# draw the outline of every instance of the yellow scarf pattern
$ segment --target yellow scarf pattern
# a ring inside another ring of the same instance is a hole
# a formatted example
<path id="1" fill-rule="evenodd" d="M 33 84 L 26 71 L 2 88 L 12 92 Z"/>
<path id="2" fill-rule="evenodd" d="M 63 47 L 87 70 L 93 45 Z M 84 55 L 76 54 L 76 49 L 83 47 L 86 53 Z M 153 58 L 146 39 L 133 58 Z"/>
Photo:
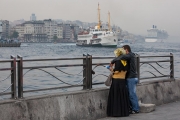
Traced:
<path id="1" fill-rule="evenodd" d="M 125 66 L 127 65 L 127 61 L 123 60 L 120 60 L 124 67 Z"/>

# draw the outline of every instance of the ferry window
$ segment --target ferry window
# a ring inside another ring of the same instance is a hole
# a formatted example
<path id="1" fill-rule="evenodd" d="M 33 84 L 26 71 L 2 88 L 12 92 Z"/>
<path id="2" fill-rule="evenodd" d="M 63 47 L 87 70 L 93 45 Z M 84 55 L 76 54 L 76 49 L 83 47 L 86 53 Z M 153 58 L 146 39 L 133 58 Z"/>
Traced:
<path id="1" fill-rule="evenodd" d="M 114 41 L 115 42 L 116 42 L 115 38 Z"/>

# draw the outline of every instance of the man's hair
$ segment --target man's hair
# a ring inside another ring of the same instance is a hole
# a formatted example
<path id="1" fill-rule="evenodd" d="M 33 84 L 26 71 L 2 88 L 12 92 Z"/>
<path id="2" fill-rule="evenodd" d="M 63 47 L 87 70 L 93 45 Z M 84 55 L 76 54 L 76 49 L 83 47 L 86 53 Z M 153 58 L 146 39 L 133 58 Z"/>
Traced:
<path id="1" fill-rule="evenodd" d="M 126 48 L 128 52 L 131 52 L 131 49 L 129 45 L 125 45 L 121 48 L 124 48 L 126 51 Z"/>

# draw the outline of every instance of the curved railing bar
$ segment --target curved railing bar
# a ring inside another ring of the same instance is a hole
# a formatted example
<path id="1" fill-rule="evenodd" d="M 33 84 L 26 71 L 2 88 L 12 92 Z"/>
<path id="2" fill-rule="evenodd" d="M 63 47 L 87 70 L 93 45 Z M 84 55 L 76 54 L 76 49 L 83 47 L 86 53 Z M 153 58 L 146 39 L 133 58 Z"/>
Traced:
<path id="1" fill-rule="evenodd" d="M 107 67 L 104 65 L 98 65 L 94 66 L 95 67 L 91 70 L 95 70 L 94 69 L 99 66 Z"/>
<path id="2" fill-rule="evenodd" d="M 10 77 L 12 73 L 8 76 L 8 77 L 2 80 L 0 80 L 0 82 L 4 81 Z"/>
<path id="3" fill-rule="evenodd" d="M 92 80 L 96 77 L 100 75 L 108 77 L 107 75 L 102 74 L 99 74 L 95 75 L 92 79 Z"/>
<path id="4" fill-rule="evenodd" d="M 58 78 L 52 74 L 42 69 L 38 69 L 45 72 L 57 79 L 62 82 L 66 84 L 74 86 L 72 85 L 79 85 L 77 84 L 70 84 L 66 82 L 65 82 L 62 80 Z M 80 81 L 81 82 L 84 78 Z"/>
<path id="5" fill-rule="evenodd" d="M 157 61 L 156 63 L 157 65 L 162 68 L 165 69 L 169 68 L 171 66 L 166 67 L 168 68 L 162 67 Z M 150 66 L 150 63 L 142 63 L 140 66 L 140 67 L 144 64 L 149 64 Z"/>
<path id="6" fill-rule="evenodd" d="M 159 74 L 163 75 L 165 74 L 163 74 L 152 65 L 148 63 L 145 64 L 147 64 L 154 68 Z"/>
<path id="7" fill-rule="evenodd" d="M 23 74 L 24 77 L 25 75 L 25 74 L 32 70 L 34 70 L 34 68 L 33 68 L 31 69 L 30 69 Z"/>
<path id="8" fill-rule="evenodd" d="M 157 77 L 155 74 L 149 71 L 143 71 L 142 73 L 139 74 L 142 74 L 144 72 L 152 73 L 150 74 L 154 75 L 154 77 Z"/>
<path id="9" fill-rule="evenodd" d="M 1 94 L 8 90 L 11 86 L 12 86 L 13 82 L 8 88 L 1 92 L 0 93 Z"/>
<path id="10" fill-rule="evenodd" d="M 166 69 L 169 68 L 171 67 L 169 65 L 167 68 L 163 67 L 159 64 L 158 63 L 157 61 L 156 64 L 162 68 Z"/>
<path id="11" fill-rule="evenodd" d="M 80 73 L 76 74 L 70 74 L 65 72 L 61 70 L 56 67 L 55 67 L 57 70 L 63 73 L 70 75 L 78 75 L 82 72 L 84 72 L 82 71 L 86 69 L 83 69 Z M 82 76 L 82 75 L 81 74 L 81 76 Z"/>
<path id="12" fill-rule="evenodd" d="M 81 81 L 74 85 L 79 85 L 85 78 L 85 76 Z"/>
<path id="13" fill-rule="evenodd" d="M 58 78 L 52 74 L 42 69 L 38 68 L 35 68 L 37 69 L 45 72 L 52 76 L 63 83 L 65 83 L 65 84 L 73 86 L 74 85 L 79 85 L 77 84 L 70 84 L 66 82 L 65 82 L 62 80 Z M 28 72 L 32 70 L 35 70 L 33 69 L 28 70 L 24 75 L 23 73 L 23 76 Z M 80 81 L 81 83 L 84 78 Z"/>

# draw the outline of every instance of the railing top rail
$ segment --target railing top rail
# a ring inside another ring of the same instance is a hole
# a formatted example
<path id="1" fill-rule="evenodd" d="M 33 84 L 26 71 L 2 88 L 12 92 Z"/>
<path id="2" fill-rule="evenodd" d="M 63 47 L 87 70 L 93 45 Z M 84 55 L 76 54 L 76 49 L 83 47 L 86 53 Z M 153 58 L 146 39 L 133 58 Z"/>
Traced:
<path id="1" fill-rule="evenodd" d="M 0 71 L 11 70 L 14 68 L 0 68 Z"/>
<path id="2" fill-rule="evenodd" d="M 34 61 L 46 61 L 59 60 L 77 60 L 87 58 L 85 57 L 80 57 L 72 58 L 74 57 L 70 58 L 50 58 L 46 59 L 42 58 L 36 59 L 23 59 L 23 62 Z M 18 61 L 20 61 L 20 59 L 15 60 Z"/>
<path id="3" fill-rule="evenodd" d="M 138 57 L 143 58 L 154 57 L 171 57 L 173 55 L 160 55 L 158 56 L 140 56 Z"/>
<path id="4" fill-rule="evenodd" d="M 12 62 L 14 60 L 12 59 L 3 59 L 5 60 L 0 60 L 0 64 L 2 62 Z"/>
<path id="5" fill-rule="evenodd" d="M 150 63 L 163 62 L 170 62 L 172 60 L 160 60 L 158 61 L 140 61 L 140 63 Z"/>
<path id="6" fill-rule="evenodd" d="M 116 57 L 112 56 L 92 56 L 92 59 L 102 59 L 100 58 L 107 59 L 111 59 Z"/>
<path id="7" fill-rule="evenodd" d="M 23 69 L 33 69 L 42 68 L 46 68 L 59 67 L 71 67 L 82 66 L 86 64 L 68 64 L 66 65 L 58 65 L 44 66 L 37 66 L 27 67 L 23 67 Z"/>
<path id="8" fill-rule="evenodd" d="M 93 59 L 99 59 L 104 58 L 105 59 L 116 58 L 113 56 L 92 56 Z M 143 56 L 139 55 L 140 58 L 144 58 L 153 57 L 171 57 L 173 55 L 165 55 L 151 56 Z"/>

